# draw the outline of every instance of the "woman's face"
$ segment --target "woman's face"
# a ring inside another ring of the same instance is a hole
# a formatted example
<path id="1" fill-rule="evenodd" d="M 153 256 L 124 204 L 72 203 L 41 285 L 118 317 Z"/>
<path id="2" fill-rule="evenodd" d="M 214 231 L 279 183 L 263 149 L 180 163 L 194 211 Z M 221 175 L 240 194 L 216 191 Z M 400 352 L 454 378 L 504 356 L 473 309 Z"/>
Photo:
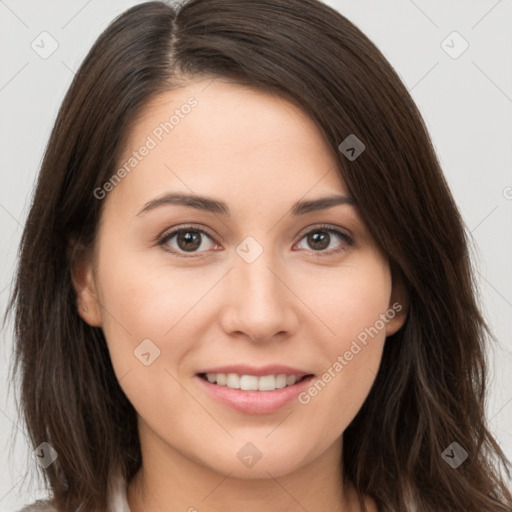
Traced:
<path id="1" fill-rule="evenodd" d="M 88 312 L 79 311 L 84 320 L 103 329 L 116 375 L 123 390 L 137 412 L 143 453 L 162 459 L 184 458 L 219 472 L 245 477 L 279 476 L 326 457 L 339 462 L 342 433 L 362 406 L 378 371 L 385 339 L 402 325 L 404 318 L 397 289 L 393 289 L 389 265 L 362 221 L 325 142 L 315 124 L 298 108 L 284 99 L 218 80 L 196 82 L 161 95 L 145 108 L 134 126 L 115 176 L 94 194 L 105 203 L 93 258 L 75 269 L 75 285 Z M 311 376 L 291 386 L 292 376 Z M 340 197 L 335 203 L 318 199 Z M 212 384 L 199 375 L 209 374 Z"/>

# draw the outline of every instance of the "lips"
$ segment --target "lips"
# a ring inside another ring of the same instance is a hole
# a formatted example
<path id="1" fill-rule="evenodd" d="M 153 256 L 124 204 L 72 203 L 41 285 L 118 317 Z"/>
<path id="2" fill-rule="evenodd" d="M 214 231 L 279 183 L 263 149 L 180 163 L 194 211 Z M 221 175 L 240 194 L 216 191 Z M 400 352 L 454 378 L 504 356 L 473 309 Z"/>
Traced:
<path id="1" fill-rule="evenodd" d="M 206 368 L 196 374 L 196 383 L 215 401 L 245 414 L 270 414 L 293 402 L 301 391 L 305 390 L 315 375 L 306 370 L 282 365 L 269 365 L 262 367 L 255 367 L 247 365 L 230 365 L 228 366 Z"/>

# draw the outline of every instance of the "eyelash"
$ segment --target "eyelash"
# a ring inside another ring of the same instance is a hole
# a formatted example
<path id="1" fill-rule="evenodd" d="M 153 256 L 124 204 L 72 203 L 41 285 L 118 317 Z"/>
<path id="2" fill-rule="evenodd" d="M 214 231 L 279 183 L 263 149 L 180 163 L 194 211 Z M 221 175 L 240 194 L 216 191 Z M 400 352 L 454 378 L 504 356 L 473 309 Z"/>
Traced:
<path id="1" fill-rule="evenodd" d="M 176 235 L 180 233 L 189 231 L 198 232 L 214 240 L 214 238 L 206 231 L 200 227 L 192 224 L 164 234 L 158 241 L 158 245 L 162 247 L 166 252 L 178 257 L 189 258 L 199 257 L 196 255 L 202 253 L 192 253 L 188 255 L 165 248 L 165 244 Z M 354 240 L 345 233 L 328 225 L 319 225 L 301 235 L 299 241 L 310 234 L 319 231 L 324 231 L 334 235 L 350 246 L 354 244 Z M 319 251 L 312 250 L 315 256 L 322 257 L 333 256 L 346 249 L 343 247 L 328 251 L 323 250 Z"/>

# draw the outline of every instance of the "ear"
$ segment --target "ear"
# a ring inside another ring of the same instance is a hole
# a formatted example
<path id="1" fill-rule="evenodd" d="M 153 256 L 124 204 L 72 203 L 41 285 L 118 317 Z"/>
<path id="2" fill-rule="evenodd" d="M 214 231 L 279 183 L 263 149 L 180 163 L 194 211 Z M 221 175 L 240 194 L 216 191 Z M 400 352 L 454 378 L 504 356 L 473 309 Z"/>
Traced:
<path id="1" fill-rule="evenodd" d="M 76 293 L 77 305 L 76 305 L 78 313 L 87 324 L 96 327 L 102 327 L 101 309 L 95 281 L 93 261 L 93 250 L 83 247 L 81 243 L 72 238 L 68 245 L 68 257 L 70 264 L 71 278 L 74 289 Z"/>
<path id="2" fill-rule="evenodd" d="M 409 306 L 409 297 L 406 289 L 404 285 L 404 280 L 398 271 L 392 271 L 392 288 L 387 315 L 389 319 L 386 326 L 386 337 L 395 334 L 404 324 L 407 317 Z"/>

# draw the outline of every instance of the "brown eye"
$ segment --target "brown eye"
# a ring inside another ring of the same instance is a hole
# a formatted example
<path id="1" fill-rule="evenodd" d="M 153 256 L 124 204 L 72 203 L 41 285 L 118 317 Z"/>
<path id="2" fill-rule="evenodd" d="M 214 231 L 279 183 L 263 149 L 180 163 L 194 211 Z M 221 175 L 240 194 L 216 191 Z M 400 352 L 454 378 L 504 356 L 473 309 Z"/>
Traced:
<path id="1" fill-rule="evenodd" d="M 200 253 L 208 250 L 209 249 L 208 245 L 215 246 L 215 245 L 212 239 L 204 230 L 193 227 L 185 227 L 173 231 L 164 236 L 160 243 L 167 250 L 178 255 L 183 255 L 179 253 Z"/>
<path id="2" fill-rule="evenodd" d="M 202 235 L 197 232 L 191 231 L 185 231 L 178 233 L 177 238 L 177 244 L 180 249 L 189 252 L 194 251 L 201 246 L 201 239 Z"/>
<path id="3" fill-rule="evenodd" d="M 340 231 L 326 226 L 322 226 L 310 231 L 303 236 L 300 240 L 306 240 L 307 247 L 306 248 L 318 253 L 328 255 L 341 251 L 353 244 L 352 238 Z M 339 242 L 336 246 L 336 238 Z"/>
<path id="4" fill-rule="evenodd" d="M 307 239 L 309 246 L 316 250 L 323 250 L 328 247 L 330 242 L 331 236 L 327 231 L 316 231 L 307 235 Z"/>

